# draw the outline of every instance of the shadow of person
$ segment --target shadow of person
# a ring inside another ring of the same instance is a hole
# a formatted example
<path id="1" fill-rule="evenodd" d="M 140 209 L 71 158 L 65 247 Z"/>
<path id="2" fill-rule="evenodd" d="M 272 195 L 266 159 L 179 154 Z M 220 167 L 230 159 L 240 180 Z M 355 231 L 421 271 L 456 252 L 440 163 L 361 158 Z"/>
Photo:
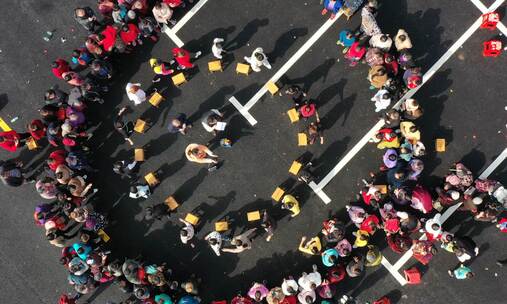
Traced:
<path id="1" fill-rule="evenodd" d="M 276 40 L 274 49 L 270 52 L 266 54 L 267 57 L 270 63 L 273 64 L 275 63 L 277 59 L 283 57 L 290 47 L 295 43 L 297 39 L 304 36 L 308 34 L 308 28 L 302 27 L 294 28 L 288 31 L 283 34 Z"/>
<path id="2" fill-rule="evenodd" d="M 477 147 L 474 147 L 470 152 L 463 156 L 459 162 L 463 163 L 464 165 L 474 173 L 474 176 L 477 176 L 479 174 L 479 170 L 486 164 L 486 155 L 482 152 L 478 150 L 477 151 Z"/>
<path id="3" fill-rule="evenodd" d="M 224 86 L 217 91 L 207 99 L 199 105 L 198 109 L 187 118 L 193 124 L 204 115 L 204 114 L 212 109 L 216 109 L 221 107 L 225 104 L 226 96 L 233 93 L 235 88 L 234 86 Z"/>
<path id="4" fill-rule="evenodd" d="M 174 197 L 178 199 L 179 202 L 183 203 L 189 199 L 191 197 L 198 187 L 204 180 L 208 173 L 207 168 L 203 168 L 199 170 L 198 174 L 192 177 L 183 183 L 178 189 L 174 191 Z"/>
<path id="5" fill-rule="evenodd" d="M 222 196 L 209 196 L 207 197 L 216 202 L 212 203 L 202 203 L 197 206 L 191 213 L 195 212 L 200 215 L 203 215 L 203 220 L 201 221 L 201 225 L 205 223 L 210 223 L 214 221 L 223 211 L 227 209 L 230 204 L 235 201 L 236 197 L 236 191 L 229 191 L 226 195 Z"/>
<path id="6" fill-rule="evenodd" d="M 8 95 L 5 93 L 1 94 L 0 95 L 0 112 L 9 102 Z"/>
<path id="7" fill-rule="evenodd" d="M 256 18 L 245 25 L 245 26 L 234 38 L 229 41 L 226 41 L 224 48 L 229 51 L 233 51 L 238 49 L 246 45 L 256 33 L 260 27 L 268 25 L 269 21 L 267 18 L 261 19 Z"/>
<path id="8" fill-rule="evenodd" d="M 334 59 L 327 59 L 322 63 L 304 76 L 297 78 L 293 79 L 285 78 L 284 84 L 303 84 L 303 90 L 307 92 L 311 89 L 312 85 L 321 79 L 323 84 L 324 83 L 330 70 L 336 62 Z"/>
<path id="9" fill-rule="evenodd" d="M 347 83 L 347 79 L 343 78 L 337 82 L 333 84 L 322 90 L 316 98 L 316 103 L 319 108 L 325 105 L 326 104 L 338 95 L 339 99 L 343 101 L 343 94 L 345 86 Z"/>
<path id="10" fill-rule="evenodd" d="M 342 100 L 334 105 L 332 109 L 325 114 L 322 119 L 322 126 L 323 130 L 331 129 L 341 116 L 343 116 L 343 120 L 341 126 L 344 126 L 351 111 L 354 105 L 354 101 L 356 100 L 357 94 L 355 93 L 350 96 Z"/>
<path id="11" fill-rule="evenodd" d="M 227 37 L 236 30 L 236 26 L 230 26 L 226 28 L 221 27 L 213 30 L 198 38 L 199 39 L 194 39 L 186 43 L 185 47 L 194 52 L 201 51 L 203 56 L 209 55 L 211 51 L 211 47 L 215 38 L 220 38 L 224 39 L 225 43 L 227 43 Z"/>
<path id="12" fill-rule="evenodd" d="M 351 140 L 351 136 L 347 136 L 342 139 L 338 140 L 333 143 L 317 158 L 316 158 L 314 162 L 315 168 L 312 172 L 318 177 L 322 177 L 330 171 L 331 169 L 337 162 L 347 149 L 347 147 Z"/>

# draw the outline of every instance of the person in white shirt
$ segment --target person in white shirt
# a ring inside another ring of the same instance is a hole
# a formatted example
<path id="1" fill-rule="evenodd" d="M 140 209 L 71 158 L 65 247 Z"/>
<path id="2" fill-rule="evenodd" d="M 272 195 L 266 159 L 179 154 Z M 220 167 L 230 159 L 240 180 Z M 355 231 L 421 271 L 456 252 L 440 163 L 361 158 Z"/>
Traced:
<path id="1" fill-rule="evenodd" d="M 296 280 L 295 281 L 291 275 L 288 279 L 284 279 L 281 286 L 282 290 L 283 293 L 287 296 L 292 296 L 296 295 L 299 289 L 299 286 Z"/>
<path id="2" fill-rule="evenodd" d="M 209 111 L 201 121 L 201 123 L 206 131 L 209 132 L 213 133 L 215 136 L 217 133 L 217 131 L 223 131 L 225 128 L 225 123 L 221 120 L 223 120 L 223 113 L 216 109 L 213 109 Z"/>
<path id="3" fill-rule="evenodd" d="M 252 248 L 252 241 L 253 233 L 258 229 L 256 228 L 252 228 L 237 236 L 233 237 L 231 241 L 231 245 L 235 246 L 235 248 L 223 248 L 222 250 L 223 252 L 236 253 L 240 253 L 246 250 L 248 250 Z"/>
<path id="4" fill-rule="evenodd" d="M 318 270 L 316 265 L 312 265 L 314 271 L 308 274 L 304 272 L 298 281 L 299 286 L 304 290 L 310 291 L 315 289 L 319 286 L 320 286 L 322 282 L 322 278 Z"/>
<path id="5" fill-rule="evenodd" d="M 183 219 L 180 218 L 179 221 L 183 223 L 185 226 L 181 228 L 180 233 L 180 238 L 183 244 L 187 244 L 194 236 L 195 235 L 195 231 L 193 225 Z M 190 243 L 190 246 L 193 248 L 196 246 L 192 243 Z"/>
<path id="6" fill-rule="evenodd" d="M 213 250 L 217 256 L 220 256 L 221 254 L 220 250 L 222 245 L 222 236 L 219 232 L 215 231 L 213 231 L 206 236 L 205 239 Z"/>
<path id="7" fill-rule="evenodd" d="M 128 83 L 126 86 L 126 90 L 129 100 L 133 101 L 136 106 L 146 101 L 146 93 L 140 88 L 142 84 L 138 83 Z"/>
<path id="8" fill-rule="evenodd" d="M 222 45 L 222 44 L 224 41 L 224 39 L 222 38 L 216 38 L 213 40 L 212 51 L 212 52 L 215 58 L 220 59 L 224 58 L 222 54 L 227 53 L 224 49 Z"/>
<path id="9" fill-rule="evenodd" d="M 438 213 L 432 218 L 427 220 L 425 224 L 425 231 L 434 239 L 438 239 L 442 236 L 443 230 L 442 231 L 441 215 L 442 214 Z"/>
<path id="10" fill-rule="evenodd" d="M 246 62 L 250 64 L 253 71 L 257 72 L 261 72 L 261 67 L 264 66 L 268 69 L 271 69 L 271 66 L 268 60 L 266 55 L 264 54 L 263 49 L 259 47 L 255 49 L 250 57 L 245 56 L 244 58 Z"/>
<path id="11" fill-rule="evenodd" d="M 316 295 L 314 290 L 302 290 L 298 295 L 298 299 L 299 303 L 304 304 L 309 304 L 314 303 L 316 299 Z"/>
<path id="12" fill-rule="evenodd" d="M 393 42 L 391 38 L 388 35 L 384 34 L 376 34 L 371 38 L 369 42 L 370 46 L 377 48 L 383 51 L 383 52 L 387 52 L 391 49 Z"/>
<path id="13" fill-rule="evenodd" d="M 376 106 L 375 112 L 380 112 L 380 111 L 388 108 L 391 102 L 391 97 L 390 93 L 386 90 L 384 89 L 380 89 L 371 100 L 375 102 L 375 108 Z"/>
<path id="14" fill-rule="evenodd" d="M 148 185 L 139 185 L 135 186 L 131 186 L 130 191 L 129 197 L 132 198 L 136 199 L 141 197 L 144 198 L 148 198 L 150 194 L 151 196 L 151 191 Z"/>

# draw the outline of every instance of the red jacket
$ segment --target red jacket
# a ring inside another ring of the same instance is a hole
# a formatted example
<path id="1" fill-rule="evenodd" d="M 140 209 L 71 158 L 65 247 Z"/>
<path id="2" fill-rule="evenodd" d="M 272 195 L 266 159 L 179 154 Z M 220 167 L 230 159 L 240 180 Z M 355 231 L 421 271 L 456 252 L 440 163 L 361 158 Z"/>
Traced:
<path id="1" fill-rule="evenodd" d="M 70 69 L 69 63 L 63 59 L 59 58 L 58 59 L 54 61 L 58 64 L 58 67 L 54 68 L 52 68 L 52 72 L 55 76 L 56 77 L 60 79 L 64 79 L 63 78 L 62 74 L 69 71 Z"/>
<path id="2" fill-rule="evenodd" d="M 140 32 L 137 26 L 133 24 L 128 24 L 128 26 L 129 30 L 127 32 L 123 31 L 120 32 L 120 36 L 123 41 L 126 45 L 129 45 L 137 39 L 140 33 Z"/>
<path id="3" fill-rule="evenodd" d="M 101 34 L 102 34 L 105 38 L 99 42 L 99 44 L 103 46 L 104 50 L 108 52 L 111 52 L 115 44 L 117 34 L 117 30 L 113 27 L 109 25 L 105 29 Z"/>
<path id="4" fill-rule="evenodd" d="M 42 121 L 38 119 L 36 119 L 31 122 L 31 125 L 35 125 L 37 128 L 35 131 L 29 130 L 29 132 L 31 135 L 35 140 L 39 140 L 44 137 L 46 136 L 46 127 Z"/>
<path id="5" fill-rule="evenodd" d="M 64 150 L 57 150 L 49 154 L 51 155 L 47 158 L 52 159 L 55 161 L 53 163 L 48 165 L 48 166 L 52 171 L 56 171 L 57 167 L 62 164 L 64 164 L 66 163 L 65 159 L 66 155 L 66 151 Z"/>
<path id="6" fill-rule="evenodd" d="M 0 143 L 0 147 L 6 150 L 11 152 L 15 152 L 17 150 L 18 146 L 19 145 L 15 141 L 20 139 L 20 138 L 19 134 L 15 131 L 11 130 L 11 131 L 4 132 L 0 132 L 0 136 L 4 138 L 4 141 Z"/>
<path id="7" fill-rule="evenodd" d="M 188 51 L 181 48 L 173 48 L 172 51 L 173 56 L 178 63 L 180 65 L 185 67 L 186 68 L 191 68 L 194 66 L 191 62 L 190 54 Z M 178 52 L 179 53 L 182 52 L 183 54 L 183 56 L 178 56 Z"/>

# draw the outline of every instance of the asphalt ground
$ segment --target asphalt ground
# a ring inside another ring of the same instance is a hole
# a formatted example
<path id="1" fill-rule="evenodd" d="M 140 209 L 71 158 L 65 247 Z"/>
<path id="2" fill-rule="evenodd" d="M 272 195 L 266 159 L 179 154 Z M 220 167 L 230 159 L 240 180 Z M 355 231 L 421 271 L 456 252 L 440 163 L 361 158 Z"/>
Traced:
<path id="1" fill-rule="evenodd" d="M 379 167 L 381 153 L 372 145 L 366 146 L 324 190 L 334 201 L 326 206 L 306 185 L 297 185 L 294 190 L 303 205 L 301 216 L 291 219 L 269 199 L 275 187 L 283 183 L 294 183 L 288 172 L 291 162 L 308 150 L 312 153 L 318 177 L 323 177 L 356 142 L 375 124 L 378 116 L 369 100 L 374 93 L 367 88 L 367 66 L 348 67 L 335 43 L 340 29 L 356 29 L 360 22 L 359 15 L 347 22 L 341 19 L 291 68 L 282 82 L 302 84 L 316 100 L 325 128 L 325 145 L 303 149 L 296 146 L 296 136 L 305 124 L 291 125 L 285 112 L 292 106 L 286 97 L 266 97 L 255 105 L 250 113 L 260 122 L 253 128 L 226 100 L 233 95 L 244 104 L 326 20 L 320 13 L 318 2 L 290 4 L 285 1 L 215 1 L 211 0 L 177 33 L 191 51 L 203 50 L 205 55 L 197 61 L 200 70 L 178 90 L 166 79 L 155 85 L 167 99 L 158 109 L 145 104 L 135 108 L 128 116 L 133 120 L 139 117 L 148 118 L 153 125 L 146 134 L 134 136 L 135 147 L 145 146 L 148 159 L 141 167 L 139 176 L 161 169 L 161 183 L 147 201 L 128 200 L 128 183 L 111 174 L 111 163 L 132 156 L 134 151 L 111 128 L 118 107 L 128 104 L 124 91 L 126 81 L 140 82 L 147 88 L 153 75 L 147 63 L 151 56 L 167 60 L 174 44 L 164 35 L 156 45 L 146 43 L 132 55 L 120 61 L 119 72 L 105 105 L 93 109 L 91 120 L 99 124 L 89 145 L 96 148 L 94 165 L 102 171 L 95 178 L 99 187 L 99 209 L 109 212 L 114 221 L 109 229 L 115 253 L 132 258 L 140 253 L 151 262 L 167 261 L 180 274 L 189 272 L 198 274 L 206 284 L 202 288 L 205 299 L 229 298 L 238 291 L 246 291 L 253 281 L 266 279 L 274 286 L 287 274 L 298 275 L 319 260 L 302 256 L 296 249 L 302 235 L 315 235 L 328 214 L 342 213 L 343 206 L 354 200 L 364 178 Z M 424 182 L 437 184 L 449 165 L 460 159 L 478 175 L 505 147 L 504 56 L 487 60 L 481 56 L 482 42 L 498 34 L 482 30 L 475 33 L 464 45 L 416 95 L 426 113 L 417 123 L 423 131 L 423 141 L 430 147 L 435 138 L 443 137 L 448 141 L 447 152 L 440 154 L 431 153 L 425 160 Z M 6 15 L 12 17 L 1 21 L 10 30 L 1 46 L 2 92 L 1 115 L 16 130 L 37 115 L 45 89 L 57 82 L 50 73 L 49 64 L 56 57 L 68 58 L 72 48 L 79 45 L 86 33 L 71 19 L 74 6 L 93 2 L 16 1 L 6 7 Z M 448 278 L 446 270 L 456 264 L 455 258 L 445 253 L 438 254 L 425 272 L 422 285 L 401 287 L 383 266 L 376 268 L 360 279 L 350 279 L 339 289 L 369 300 L 390 292 L 403 303 L 442 303 L 450 301 L 470 304 L 484 299 L 491 303 L 502 303 L 505 295 L 501 282 L 506 270 L 495 270 L 494 260 L 505 254 L 506 246 L 496 228 L 463 220 L 457 216 L 448 222 L 450 228 L 471 234 L 481 246 L 481 255 L 472 265 L 478 275 L 472 280 L 460 282 Z M 58 263 L 58 250 L 47 243 L 41 230 L 33 225 L 32 214 L 34 206 L 41 200 L 30 185 L 19 189 L 2 188 L 1 195 L 7 208 L 0 216 L 1 238 L 1 302 L 52 303 L 60 292 L 69 290 L 65 272 Z M 429 68 L 481 13 L 469 1 L 412 1 L 407 4 L 401 0 L 384 2 L 378 17 L 381 28 L 392 35 L 402 26 L 411 36 L 417 61 L 425 69 Z M 202 213 L 199 238 L 211 231 L 215 221 L 228 216 L 237 232 L 248 226 L 245 212 L 268 208 L 278 220 L 276 233 L 270 244 L 257 237 L 253 250 L 241 254 L 216 257 L 203 241 L 194 249 L 181 246 L 178 237 L 178 218 L 195 209 Z M 234 141 L 233 149 L 217 148 L 216 153 L 225 161 L 220 170 L 208 174 L 206 167 L 187 162 L 182 152 L 189 142 L 205 143 L 212 138 L 199 125 L 200 118 L 208 109 L 225 107 L 228 113 L 230 136 Z M 234 62 L 249 54 L 256 46 L 262 46 L 272 60 L 273 69 L 245 77 L 234 73 Z M 226 38 L 234 57 L 223 73 L 207 74 L 210 42 L 217 36 Z M 182 205 L 171 219 L 155 223 L 142 221 L 144 207 L 164 200 L 169 195 L 174 195 Z M 190 134 L 184 137 L 166 133 L 166 127 L 171 116 L 182 112 L 188 114 L 195 122 Z M 114 286 L 99 294 L 94 302 L 122 298 Z M 22 151 L 20 158 L 39 163 L 50 150 L 45 149 L 38 154 Z M 55 38 L 49 43 L 42 41 L 43 31 L 56 29 Z M 506 184 L 505 164 L 495 172 L 495 176 Z M 21 117 L 13 124 L 8 121 L 15 116 Z M 58 40 L 61 36 L 68 38 L 64 44 Z M 12 157 L 1 151 L 3 158 Z"/>

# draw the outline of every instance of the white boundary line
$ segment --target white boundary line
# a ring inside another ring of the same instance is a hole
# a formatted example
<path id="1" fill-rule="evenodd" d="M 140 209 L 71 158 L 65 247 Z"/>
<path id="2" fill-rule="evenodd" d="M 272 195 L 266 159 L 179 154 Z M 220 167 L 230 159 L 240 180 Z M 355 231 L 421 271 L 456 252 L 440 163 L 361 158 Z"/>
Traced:
<path id="1" fill-rule="evenodd" d="M 318 184 L 313 183 L 309 185 L 315 193 L 327 204 L 331 202 L 331 199 L 323 192 L 323 188 L 338 174 L 359 151 L 367 144 L 370 138 L 374 135 L 376 131 L 382 127 L 384 123 L 381 118 L 373 128 L 369 130 L 366 134 L 338 163 Z M 465 43 L 480 26 L 482 21 L 482 15 L 471 26 L 444 54 L 424 75 L 421 85 L 416 88 L 409 91 L 392 107 L 397 109 L 405 100 L 410 98 L 435 74 L 459 48 Z M 486 12 L 489 12 L 495 11 L 506 0 L 496 0 Z"/>
<path id="2" fill-rule="evenodd" d="M 489 12 L 487 7 L 479 0 L 471 0 L 471 1 L 483 14 Z M 506 36 L 507 36 L 507 29 L 503 23 L 501 22 L 500 21 L 497 25 L 497 29 L 501 32 Z"/>
<path id="3" fill-rule="evenodd" d="M 412 257 L 413 253 L 412 249 L 409 249 L 393 266 L 386 260 L 387 265 L 382 263 L 395 278 L 399 281 L 401 285 L 405 285 L 407 283 L 405 279 L 401 280 L 399 279 L 400 275 L 399 271 L 408 261 Z M 499 165 L 503 163 L 507 158 L 507 147 L 502 152 L 482 173 L 477 179 L 485 179 L 489 177 Z M 441 223 L 443 224 L 458 210 L 462 203 L 454 205 L 445 210 L 441 217 Z M 425 235 L 420 236 L 420 240 L 426 239 Z"/>
<path id="4" fill-rule="evenodd" d="M 192 7 L 189 12 L 178 21 L 176 25 L 171 28 L 170 28 L 166 25 L 163 26 L 162 31 L 166 33 L 166 35 L 179 47 L 183 47 L 184 43 L 176 34 L 206 3 L 210 0 L 200 0 L 196 5 Z"/>
<path id="5" fill-rule="evenodd" d="M 247 109 L 244 108 L 234 96 L 233 96 L 229 98 L 229 100 L 238 110 L 247 120 L 251 125 L 255 125 L 257 122 L 253 116 L 249 113 Z"/>
<path id="6" fill-rule="evenodd" d="M 230 98 L 234 98 L 238 102 L 236 106 L 231 100 L 241 114 L 247 114 L 251 116 L 248 112 L 267 92 L 267 84 L 271 82 L 275 83 L 312 47 L 317 40 L 321 38 L 324 33 L 338 20 L 343 13 L 340 11 L 333 19 L 329 19 L 303 44 L 301 48 L 296 51 L 292 56 L 262 87 L 243 107 L 234 96 Z M 258 122 L 253 119 L 253 121 L 247 119 L 253 126 Z M 255 123 L 251 122 L 255 121 Z"/>

